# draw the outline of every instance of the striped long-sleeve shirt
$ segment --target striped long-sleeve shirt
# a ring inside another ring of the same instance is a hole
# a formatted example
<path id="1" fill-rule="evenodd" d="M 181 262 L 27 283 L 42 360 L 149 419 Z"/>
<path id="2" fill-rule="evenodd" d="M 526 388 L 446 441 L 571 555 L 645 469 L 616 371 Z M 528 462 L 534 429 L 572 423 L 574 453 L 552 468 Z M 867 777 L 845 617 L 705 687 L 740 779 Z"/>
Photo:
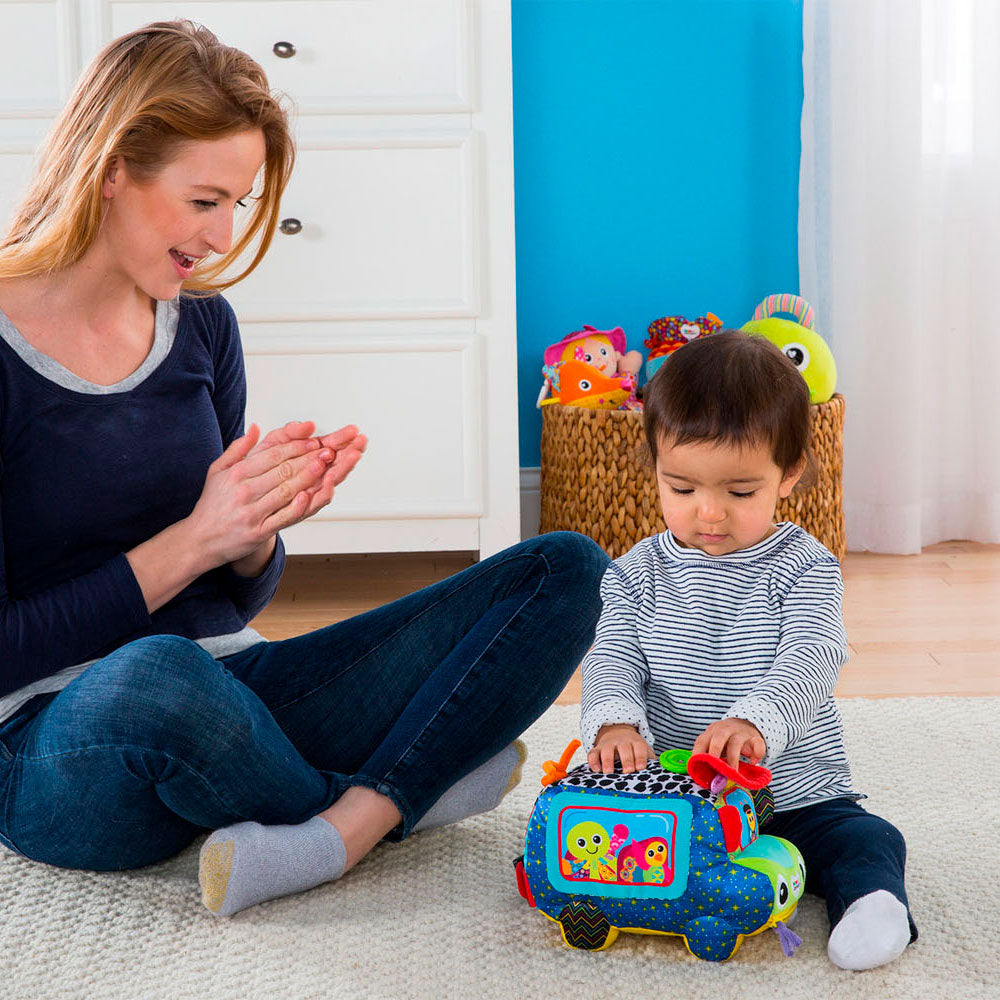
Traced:
<path id="1" fill-rule="evenodd" d="M 644 540 L 609 566 L 602 583 L 603 610 L 592 649 L 584 660 L 581 731 L 584 745 L 590 749 L 601 726 L 611 723 L 631 723 L 658 753 L 671 748 L 689 749 L 709 724 L 723 718 L 742 718 L 757 726 L 768 744 L 763 764 L 772 770 L 776 809 L 785 810 L 853 792 L 839 713 L 831 693 L 848 652 L 841 608 L 843 587 L 838 561 L 825 547 L 796 525 L 783 521 L 771 536 L 749 548 L 718 557 L 679 545 L 669 531 Z"/>

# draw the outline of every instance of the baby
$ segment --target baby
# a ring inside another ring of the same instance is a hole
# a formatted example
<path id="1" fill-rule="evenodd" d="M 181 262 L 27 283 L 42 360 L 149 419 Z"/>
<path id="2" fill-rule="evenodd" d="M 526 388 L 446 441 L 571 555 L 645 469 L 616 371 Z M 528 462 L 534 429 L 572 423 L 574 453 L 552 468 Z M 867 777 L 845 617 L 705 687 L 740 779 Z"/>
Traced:
<path id="1" fill-rule="evenodd" d="M 644 540 L 609 566 L 602 583 L 603 609 L 592 648 L 583 663 L 582 738 L 593 770 L 640 770 L 657 751 L 676 747 L 719 755 L 735 766 L 741 757 L 772 769 L 775 815 L 766 832 L 789 839 L 802 851 L 807 867 L 807 890 L 825 897 L 831 928 L 827 953 L 836 966 L 859 971 L 894 960 L 917 935 L 904 888 L 905 842 L 894 826 L 861 808 L 853 788 L 833 689 L 848 652 L 841 608 L 843 585 L 838 560 L 807 532 L 790 522 L 772 523 L 778 498 L 787 498 L 809 467 L 809 390 L 793 363 L 766 339 L 726 330 L 691 342 L 671 355 L 644 390 L 644 429 L 655 468 L 666 532 Z"/>

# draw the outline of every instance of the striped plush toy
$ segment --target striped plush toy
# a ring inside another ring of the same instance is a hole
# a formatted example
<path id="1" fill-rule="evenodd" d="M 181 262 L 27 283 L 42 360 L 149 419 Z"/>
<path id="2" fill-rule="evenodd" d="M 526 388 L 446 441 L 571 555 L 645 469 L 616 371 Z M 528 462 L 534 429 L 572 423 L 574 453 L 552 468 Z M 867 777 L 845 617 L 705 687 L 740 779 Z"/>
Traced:
<path id="1" fill-rule="evenodd" d="M 752 319 L 743 325 L 742 331 L 767 338 L 793 361 L 809 387 L 811 404 L 828 402 L 835 390 L 837 377 L 836 365 L 830 348 L 814 329 L 814 318 L 812 306 L 798 295 L 786 294 L 772 294 L 756 306 Z M 779 314 L 790 315 L 793 319 L 781 319 Z"/>

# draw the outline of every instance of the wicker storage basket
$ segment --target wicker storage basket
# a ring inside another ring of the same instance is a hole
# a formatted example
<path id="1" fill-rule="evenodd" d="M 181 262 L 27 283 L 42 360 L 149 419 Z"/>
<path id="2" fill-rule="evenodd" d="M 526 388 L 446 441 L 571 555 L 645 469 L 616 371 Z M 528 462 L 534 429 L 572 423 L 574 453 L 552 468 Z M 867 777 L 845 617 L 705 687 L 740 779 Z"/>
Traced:
<path id="1" fill-rule="evenodd" d="M 541 508 L 540 531 L 575 530 L 596 540 L 613 559 L 621 555 L 641 539 L 665 530 L 654 474 L 642 457 L 642 413 L 632 411 L 598 410 L 557 405 L 544 406 L 541 445 Z M 846 551 L 842 495 L 842 457 L 844 398 L 837 393 L 826 403 L 813 405 L 811 444 L 816 461 L 816 486 L 796 490 L 789 499 L 779 502 L 774 519 L 791 521 L 806 529 L 842 560 Z"/>

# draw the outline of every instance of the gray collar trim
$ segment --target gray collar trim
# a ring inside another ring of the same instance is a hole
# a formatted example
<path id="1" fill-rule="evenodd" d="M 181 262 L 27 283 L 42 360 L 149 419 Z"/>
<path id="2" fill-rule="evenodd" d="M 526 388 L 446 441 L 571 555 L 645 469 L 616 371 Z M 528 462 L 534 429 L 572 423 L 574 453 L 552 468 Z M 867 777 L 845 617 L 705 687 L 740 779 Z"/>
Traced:
<path id="1" fill-rule="evenodd" d="M 130 391 L 139 385 L 153 373 L 168 355 L 175 339 L 179 321 L 179 297 L 172 300 L 160 300 L 156 302 L 154 335 L 153 345 L 148 355 L 136 370 L 122 380 L 110 385 L 99 385 L 86 380 L 71 372 L 58 362 L 29 344 L 6 315 L 0 309 L 0 336 L 29 367 L 48 380 L 64 388 L 80 393 L 95 395 L 103 395 Z"/>

